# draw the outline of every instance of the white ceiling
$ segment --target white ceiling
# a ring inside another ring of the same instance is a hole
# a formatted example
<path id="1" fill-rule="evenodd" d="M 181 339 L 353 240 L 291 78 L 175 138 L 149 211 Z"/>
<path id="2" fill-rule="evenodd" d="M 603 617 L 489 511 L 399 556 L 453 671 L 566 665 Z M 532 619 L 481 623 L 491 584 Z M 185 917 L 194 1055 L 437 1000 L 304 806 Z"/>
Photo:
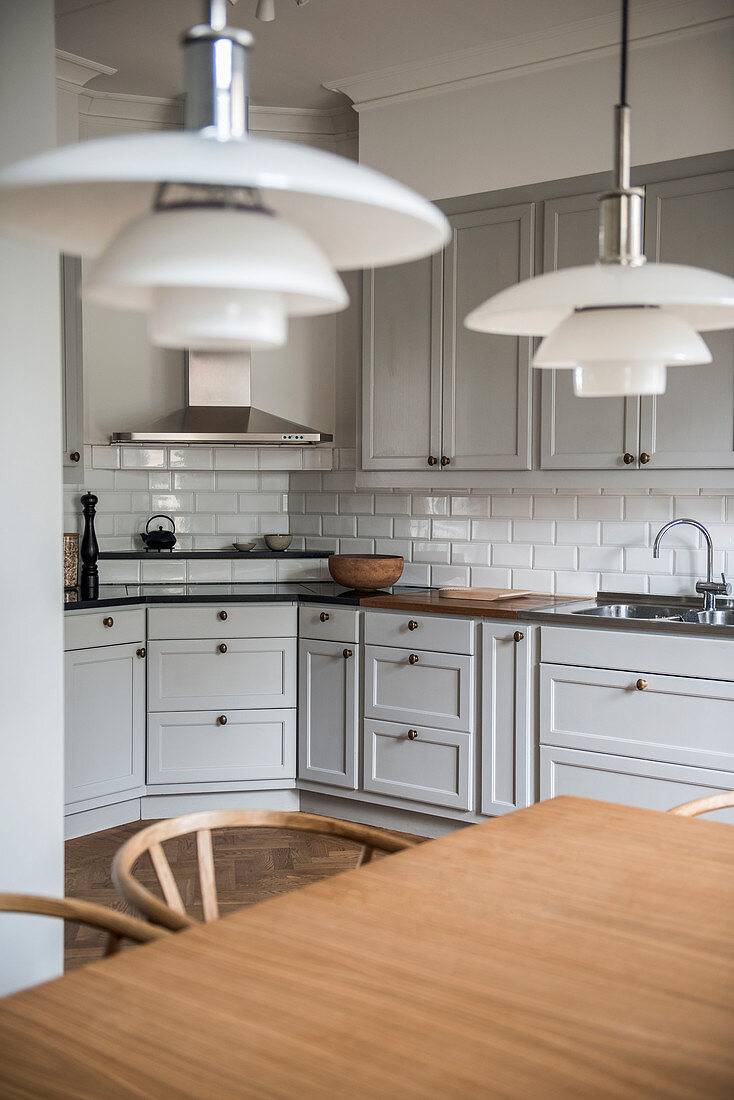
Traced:
<path id="1" fill-rule="evenodd" d="M 519 36 L 536 35 L 569 23 L 606 16 L 619 9 L 619 0 L 313 0 L 299 8 L 293 0 L 275 0 L 276 20 L 268 24 L 255 20 L 256 0 L 241 0 L 230 12 L 230 22 L 253 31 L 256 39 L 250 82 L 251 100 L 258 105 L 311 108 L 334 108 L 345 104 L 345 97 L 320 87 L 324 82 L 491 44 Z M 200 0 L 56 0 L 57 48 L 118 69 L 116 75 L 94 77 L 89 88 L 149 96 L 174 97 L 182 92 L 179 33 L 202 19 L 204 5 Z"/>

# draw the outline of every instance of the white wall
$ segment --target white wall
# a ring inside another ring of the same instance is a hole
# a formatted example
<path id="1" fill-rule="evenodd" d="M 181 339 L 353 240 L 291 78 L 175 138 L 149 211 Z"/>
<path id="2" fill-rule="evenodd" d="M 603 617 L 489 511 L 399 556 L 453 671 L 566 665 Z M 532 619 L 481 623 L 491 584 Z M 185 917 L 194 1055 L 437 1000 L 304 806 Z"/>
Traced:
<path id="1" fill-rule="evenodd" d="M 0 890 L 57 894 L 63 893 L 62 806 L 63 752 L 62 643 L 61 438 L 58 254 L 4 240 L 0 240 L 0 333 L 2 384 L 0 407 L 0 507 L 8 523 L 0 547 L 0 746 Z M 53 0 L 4 0 L 0 7 L 0 158 L 3 164 L 55 144 Z M 53 976 L 61 970 L 61 923 L 44 918 L 9 917 L 0 916 L 0 994 Z"/>
<path id="2" fill-rule="evenodd" d="M 491 78 L 462 87 L 376 101 L 359 108 L 361 161 L 388 173 L 434 199 L 576 176 L 611 169 L 612 143 L 612 107 L 617 99 L 617 57 L 605 51 L 603 56 L 579 61 L 565 61 Z M 633 46 L 630 61 L 630 101 L 633 107 L 633 163 L 651 163 L 717 151 L 734 147 L 734 29 L 729 25 Z"/>

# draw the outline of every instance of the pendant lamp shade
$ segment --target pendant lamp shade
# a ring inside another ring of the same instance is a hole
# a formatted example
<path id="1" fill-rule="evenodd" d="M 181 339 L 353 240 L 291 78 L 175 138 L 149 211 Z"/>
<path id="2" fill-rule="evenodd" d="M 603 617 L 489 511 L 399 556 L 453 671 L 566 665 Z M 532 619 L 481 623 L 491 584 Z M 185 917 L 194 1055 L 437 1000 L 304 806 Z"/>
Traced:
<path id="1" fill-rule="evenodd" d="M 574 311 L 605 307 L 658 306 L 701 332 L 734 327 L 734 279 L 718 273 L 690 266 L 658 263 L 635 266 L 605 263 L 598 263 L 548 273 L 521 282 L 495 295 L 472 311 L 464 320 L 467 328 L 482 332 L 544 337 Z"/>
<path id="2" fill-rule="evenodd" d="M 151 291 L 148 315 L 148 335 L 153 345 L 204 352 L 237 351 L 245 344 L 252 349 L 270 349 L 286 345 L 288 330 L 288 316 L 282 294 L 269 292 L 220 288 L 162 287 Z"/>
<path id="3" fill-rule="evenodd" d="M 422 257 L 443 248 L 450 236 L 448 221 L 437 207 L 404 185 L 346 158 L 295 143 L 254 138 L 221 141 L 201 130 L 144 133 L 89 141 L 48 151 L 0 171 L 0 232 L 84 256 L 98 256 L 123 227 L 150 211 L 160 184 L 175 183 L 253 189 L 265 207 L 306 234 L 323 251 L 334 268 L 346 270 L 397 263 Z"/>
<path id="4" fill-rule="evenodd" d="M 541 342 L 533 361 L 534 366 L 544 368 L 572 367 L 603 362 L 657 363 L 691 365 L 711 362 L 712 356 L 705 342 L 691 326 L 678 317 L 660 309 L 638 308 L 586 309 L 573 313 L 564 320 Z"/>
<path id="5" fill-rule="evenodd" d="M 574 392 L 577 397 L 594 397 L 646 395 L 659 395 L 665 392 L 667 371 L 665 364 L 660 362 L 639 362 L 633 363 L 621 362 L 602 362 L 576 367 L 573 374 Z"/>

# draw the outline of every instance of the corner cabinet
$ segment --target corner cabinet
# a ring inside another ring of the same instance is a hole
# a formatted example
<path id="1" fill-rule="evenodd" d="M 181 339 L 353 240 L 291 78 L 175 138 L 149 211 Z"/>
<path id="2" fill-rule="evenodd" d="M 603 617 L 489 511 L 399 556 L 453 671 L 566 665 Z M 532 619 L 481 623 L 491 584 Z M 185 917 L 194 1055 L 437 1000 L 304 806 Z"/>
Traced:
<path id="1" fill-rule="evenodd" d="M 367 470 L 423 470 L 448 467 L 464 470 L 530 469 L 531 463 L 529 339 L 473 333 L 464 327 L 464 316 L 491 293 L 495 293 L 533 274 L 534 207 L 532 203 L 479 210 L 450 217 L 454 236 L 444 256 L 369 273 L 365 280 L 362 409 L 362 467 Z"/>
<path id="2" fill-rule="evenodd" d="M 666 393 L 657 397 L 603 398 L 597 399 L 575 398 L 571 370 L 542 371 L 541 467 L 548 469 L 607 469 L 734 468 L 734 332 L 703 333 L 714 359 L 710 365 L 668 368 Z M 734 276 L 734 172 L 722 172 L 646 185 L 645 190 L 645 252 L 649 261 L 697 266 Z M 596 262 L 598 207 L 596 194 L 591 193 L 545 201 L 543 267 L 546 272 Z"/>

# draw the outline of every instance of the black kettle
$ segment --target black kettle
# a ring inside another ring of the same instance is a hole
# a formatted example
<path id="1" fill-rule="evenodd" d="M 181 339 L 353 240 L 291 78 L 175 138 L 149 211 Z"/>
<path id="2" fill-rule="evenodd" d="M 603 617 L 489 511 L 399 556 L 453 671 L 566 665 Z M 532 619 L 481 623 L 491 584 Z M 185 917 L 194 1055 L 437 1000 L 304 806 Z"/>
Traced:
<path id="1" fill-rule="evenodd" d="M 163 514 L 156 514 L 150 518 L 146 526 L 145 533 L 141 533 L 141 537 L 147 550 L 163 551 L 164 550 L 172 551 L 177 541 L 175 533 L 175 522 L 171 517 Z M 156 531 L 149 531 L 152 521 L 158 518 L 165 519 L 171 524 L 172 530 L 170 531 L 165 530 L 159 525 Z"/>

